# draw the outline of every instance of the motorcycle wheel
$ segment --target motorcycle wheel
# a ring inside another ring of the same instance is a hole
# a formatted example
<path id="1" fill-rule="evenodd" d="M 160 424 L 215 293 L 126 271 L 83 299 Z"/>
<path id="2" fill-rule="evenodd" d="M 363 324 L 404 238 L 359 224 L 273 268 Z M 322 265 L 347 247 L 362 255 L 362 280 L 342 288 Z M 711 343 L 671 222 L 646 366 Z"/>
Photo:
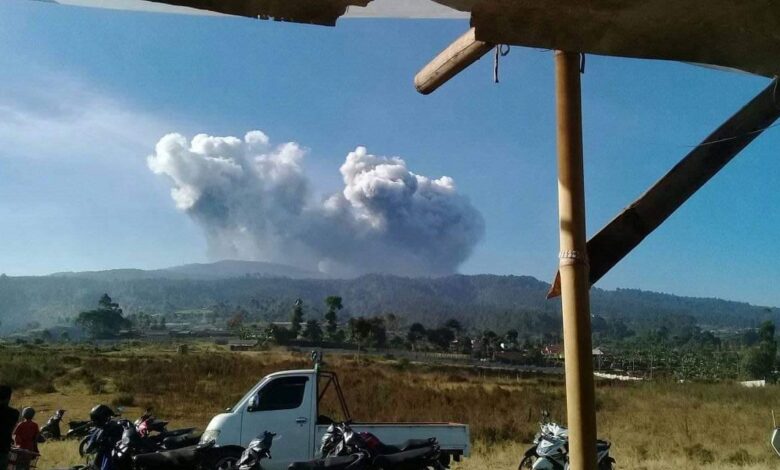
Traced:
<path id="1" fill-rule="evenodd" d="M 85 450 L 88 444 L 89 439 L 90 438 L 86 437 L 82 439 L 81 438 L 78 449 L 80 457 L 84 458 L 86 455 L 86 450 Z"/>
<path id="2" fill-rule="evenodd" d="M 615 460 L 610 457 L 609 457 L 599 462 L 598 470 L 614 470 L 614 466 Z"/>
<path id="3" fill-rule="evenodd" d="M 239 452 L 231 450 L 227 450 L 213 457 L 211 464 L 208 466 L 209 470 L 237 470 L 237 463 L 240 458 L 241 454 Z"/>
<path id="4" fill-rule="evenodd" d="M 535 462 L 536 462 L 537 458 L 535 455 L 528 455 L 523 458 L 520 463 L 518 467 L 518 470 L 527 470 L 532 469 Z"/>

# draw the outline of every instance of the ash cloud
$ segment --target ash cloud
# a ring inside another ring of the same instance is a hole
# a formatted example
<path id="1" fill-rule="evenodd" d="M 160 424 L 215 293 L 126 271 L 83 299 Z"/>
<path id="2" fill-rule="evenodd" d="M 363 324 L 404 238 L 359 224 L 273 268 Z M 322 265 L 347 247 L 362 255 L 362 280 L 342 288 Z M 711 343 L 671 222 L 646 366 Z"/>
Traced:
<path id="1" fill-rule="evenodd" d="M 440 275 L 452 273 L 468 258 L 485 231 L 483 218 L 464 196 L 458 194 L 453 179 L 445 176 L 434 180 L 411 172 L 402 158 L 370 155 L 365 147 L 358 147 L 348 154 L 340 170 L 344 184 L 343 190 L 322 198 L 316 197 L 302 167 L 307 150 L 294 141 L 274 146 L 262 131 L 251 131 L 242 138 L 197 135 L 190 141 L 180 134 L 169 134 L 160 139 L 147 161 L 152 172 L 168 177 L 172 184 L 171 194 L 176 206 L 195 220 L 205 231 L 210 257 L 248 259 L 288 264 L 341 276 L 350 276 L 373 272 L 403 275 Z"/>

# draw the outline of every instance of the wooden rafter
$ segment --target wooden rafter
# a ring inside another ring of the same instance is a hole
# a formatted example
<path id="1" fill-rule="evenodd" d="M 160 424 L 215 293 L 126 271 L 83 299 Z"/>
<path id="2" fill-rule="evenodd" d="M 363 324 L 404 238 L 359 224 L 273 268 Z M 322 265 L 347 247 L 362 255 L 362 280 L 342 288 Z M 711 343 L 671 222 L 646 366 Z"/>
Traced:
<path id="1" fill-rule="evenodd" d="M 664 176 L 588 241 L 587 249 L 590 266 L 589 280 L 592 286 L 651 233 L 767 128 L 780 118 L 780 98 L 777 80 L 767 87 L 705 139 Z M 556 274 L 548 298 L 560 295 L 560 275 Z"/>

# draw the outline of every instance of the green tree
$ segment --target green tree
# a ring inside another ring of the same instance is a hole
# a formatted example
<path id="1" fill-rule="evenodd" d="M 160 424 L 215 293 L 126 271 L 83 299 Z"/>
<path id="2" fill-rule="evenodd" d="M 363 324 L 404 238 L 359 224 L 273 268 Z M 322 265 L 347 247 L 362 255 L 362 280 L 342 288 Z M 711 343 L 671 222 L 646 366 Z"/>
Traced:
<path id="1" fill-rule="evenodd" d="M 287 329 L 274 324 L 270 324 L 266 329 L 264 333 L 266 340 L 274 342 L 278 344 L 283 344 L 292 339 L 292 335 L 291 331 Z"/>
<path id="2" fill-rule="evenodd" d="M 317 320 L 312 319 L 307 321 L 302 335 L 306 340 L 311 341 L 317 343 L 321 342 L 323 338 L 323 334 L 321 326 Z"/>
<path id="3" fill-rule="evenodd" d="M 241 329 L 244 324 L 245 320 L 245 315 L 243 310 L 238 310 L 228 319 L 227 323 L 227 327 L 232 330 L 236 330 Z"/>
<path id="4" fill-rule="evenodd" d="M 291 321 L 291 331 L 293 338 L 297 338 L 301 334 L 302 325 L 304 317 L 303 310 L 303 301 L 300 299 L 296 299 L 294 306 Z"/>
<path id="5" fill-rule="evenodd" d="M 461 324 L 458 320 L 454 319 L 451 319 L 446 322 L 445 321 L 444 327 L 451 330 L 457 337 L 461 332 L 463 328 Z"/>
<path id="6" fill-rule="evenodd" d="M 105 293 L 100 299 L 98 303 L 98 308 L 94 310 L 80 312 L 76 319 L 76 324 L 85 329 L 92 338 L 99 339 L 111 338 L 116 337 L 121 329 L 130 327 L 130 321 L 123 317 L 121 308 Z"/>
<path id="7" fill-rule="evenodd" d="M 358 358 L 362 348 L 368 345 L 371 338 L 373 324 L 367 319 L 363 317 L 358 317 L 356 318 L 351 318 L 348 324 L 350 336 L 350 340 L 358 345 Z"/>
<path id="8" fill-rule="evenodd" d="M 342 299 L 340 296 L 329 296 L 325 299 L 325 303 L 328 309 L 325 315 L 326 325 L 326 331 L 328 339 L 332 340 L 336 339 L 338 330 L 337 317 L 337 312 L 343 308 Z"/>
<path id="9" fill-rule="evenodd" d="M 416 350 L 417 344 L 425 338 L 427 334 L 425 327 L 420 323 L 413 323 L 410 327 L 407 336 L 407 340 L 411 345 L 413 350 Z"/>
<path id="10" fill-rule="evenodd" d="M 451 329 L 444 327 L 427 331 L 427 339 L 433 346 L 434 344 L 439 351 L 447 351 L 456 337 L 454 332 Z"/>
<path id="11" fill-rule="evenodd" d="M 374 346 L 380 348 L 385 348 L 387 343 L 387 331 L 385 326 L 384 317 L 375 317 L 370 319 L 371 327 L 371 333 L 370 338 Z"/>
<path id="12" fill-rule="evenodd" d="M 771 379 L 771 375 L 776 363 L 777 345 L 775 338 L 775 324 L 769 320 L 760 325 L 758 332 L 759 343 L 750 349 L 743 360 L 743 366 L 747 377 L 751 379 Z"/>

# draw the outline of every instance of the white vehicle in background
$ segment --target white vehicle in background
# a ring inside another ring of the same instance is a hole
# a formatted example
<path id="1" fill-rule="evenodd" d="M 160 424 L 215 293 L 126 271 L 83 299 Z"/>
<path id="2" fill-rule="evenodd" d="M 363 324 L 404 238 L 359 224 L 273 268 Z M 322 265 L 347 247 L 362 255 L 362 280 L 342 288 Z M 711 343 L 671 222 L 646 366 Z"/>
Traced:
<path id="1" fill-rule="evenodd" d="M 321 438 L 334 419 L 320 414 L 320 404 L 327 391 L 333 387 L 338 399 L 344 421 L 351 422 L 351 427 L 358 432 L 370 432 L 387 444 L 398 443 L 411 439 L 425 439 L 435 437 L 440 446 L 445 465 L 452 459 L 459 460 L 470 455 L 470 439 L 468 426 L 463 424 L 443 423 L 370 423 L 352 422 L 336 373 L 322 371 L 316 369 L 283 371 L 267 375 L 230 409 L 212 419 L 202 437 L 201 443 L 214 442 L 213 456 L 208 466 L 216 470 L 232 468 L 240 457 L 245 447 L 256 437 L 266 431 L 277 434 L 273 442 L 273 459 L 263 461 L 263 468 L 270 470 L 286 470 L 290 463 L 318 459 Z"/>

